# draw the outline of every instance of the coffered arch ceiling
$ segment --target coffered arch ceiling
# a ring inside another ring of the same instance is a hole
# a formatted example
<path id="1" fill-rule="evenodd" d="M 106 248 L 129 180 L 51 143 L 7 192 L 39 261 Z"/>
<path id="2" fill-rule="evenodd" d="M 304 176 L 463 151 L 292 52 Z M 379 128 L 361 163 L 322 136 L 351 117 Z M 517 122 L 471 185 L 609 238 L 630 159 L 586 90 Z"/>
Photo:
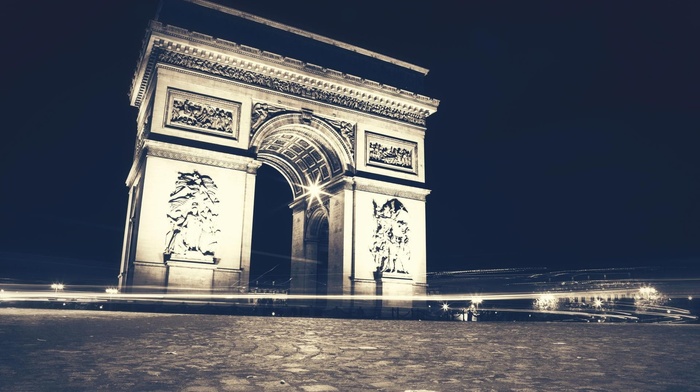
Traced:
<path id="1" fill-rule="evenodd" d="M 270 120 L 258 128 L 255 132 L 251 141 L 251 146 L 256 153 L 258 160 L 270 165 L 282 173 L 289 183 L 295 198 L 305 194 L 305 188 L 315 184 L 323 185 L 329 183 L 338 177 L 353 169 L 352 159 L 348 148 L 338 136 L 334 129 L 318 119 L 302 118 L 301 114 L 295 113 L 280 116 Z"/>

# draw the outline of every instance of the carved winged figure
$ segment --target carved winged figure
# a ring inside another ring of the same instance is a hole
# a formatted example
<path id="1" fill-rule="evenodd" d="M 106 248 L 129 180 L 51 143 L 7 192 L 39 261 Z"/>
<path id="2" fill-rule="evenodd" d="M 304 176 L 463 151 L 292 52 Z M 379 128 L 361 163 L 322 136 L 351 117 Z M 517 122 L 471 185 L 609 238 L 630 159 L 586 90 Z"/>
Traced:
<path id="1" fill-rule="evenodd" d="M 170 211 L 167 215 L 170 221 L 171 229 L 166 235 L 166 245 L 165 254 L 189 254 L 210 256 L 214 254 L 214 248 L 216 244 L 216 234 L 220 231 L 213 220 L 219 214 L 215 212 L 216 205 L 219 201 L 216 195 L 217 187 L 211 177 L 199 174 L 196 170 L 190 173 L 179 172 L 174 191 L 170 193 Z"/>
<path id="2" fill-rule="evenodd" d="M 373 200 L 374 214 L 376 225 L 373 235 L 373 240 L 370 250 L 373 256 L 376 268 L 380 272 L 403 273 L 408 273 L 405 263 L 409 262 L 410 257 L 407 216 L 408 212 L 403 204 L 397 199 L 390 199 L 380 207 Z"/>

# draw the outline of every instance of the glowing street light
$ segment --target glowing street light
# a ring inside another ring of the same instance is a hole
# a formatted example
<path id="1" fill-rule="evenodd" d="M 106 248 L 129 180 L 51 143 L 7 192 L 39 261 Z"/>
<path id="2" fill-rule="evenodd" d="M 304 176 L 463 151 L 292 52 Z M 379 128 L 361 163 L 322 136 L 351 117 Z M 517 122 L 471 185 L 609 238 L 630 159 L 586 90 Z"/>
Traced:
<path id="1" fill-rule="evenodd" d="M 108 288 L 104 291 L 111 296 L 110 297 L 110 299 L 112 295 L 118 294 L 118 289 L 111 287 Z"/>
<path id="2" fill-rule="evenodd" d="M 534 305 L 536 309 L 541 310 L 555 310 L 558 306 L 558 298 L 553 295 L 554 294 L 546 293 L 539 296 L 535 301 Z"/>
<path id="3" fill-rule="evenodd" d="M 478 307 L 483 301 L 484 300 L 480 297 L 473 297 L 471 300 L 471 304 L 475 306 L 475 310 L 476 308 L 478 311 Z"/>
<path id="4" fill-rule="evenodd" d="M 448 303 L 443 303 L 441 307 L 442 310 L 444 311 L 448 311 L 450 308 Z"/>
<path id="5" fill-rule="evenodd" d="M 55 292 L 56 294 L 59 290 L 63 290 L 64 289 L 64 285 L 61 283 L 53 283 L 51 286 L 51 287 Z"/>
<path id="6" fill-rule="evenodd" d="M 594 307 L 599 309 L 600 308 L 602 307 L 602 300 L 600 298 L 596 298 L 593 303 Z"/>

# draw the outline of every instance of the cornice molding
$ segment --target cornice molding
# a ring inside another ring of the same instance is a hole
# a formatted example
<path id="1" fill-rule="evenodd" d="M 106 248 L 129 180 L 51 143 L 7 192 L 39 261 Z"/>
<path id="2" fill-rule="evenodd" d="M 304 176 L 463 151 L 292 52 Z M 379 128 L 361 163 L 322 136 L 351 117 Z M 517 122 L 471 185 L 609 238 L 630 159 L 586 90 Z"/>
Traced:
<path id="1" fill-rule="evenodd" d="M 335 194 L 341 191 L 360 191 L 376 193 L 394 197 L 398 197 L 422 201 L 425 201 L 431 190 L 427 189 L 414 187 L 358 177 L 345 176 L 330 182 L 324 186 L 325 191 L 332 194 Z"/>
<path id="2" fill-rule="evenodd" d="M 262 163 L 251 158 L 213 151 L 168 143 L 152 140 L 145 140 L 141 153 L 147 156 L 152 156 L 218 167 L 235 170 L 244 171 L 251 174 L 255 174 Z"/>
<path id="3" fill-rule="evenodd" d="M 139 172 L 143 170 L 143 166 L 146 157 L 150 156 L 176 160 L 212 166 L 241 171 L 251 174 L 256 174 L 262 163 L 252 158 L 197 148 L 163 142 L 147 139 L 137 140 L 134 159 L 126 180 L 127 187 L 131 187 Z"/>
<path id="4" fill-rule="evenodd" d="M 132 105 L 139 106 L 157 62 L 183 67 L 268 89 L 405 122 L 410 124 L 424 126 L 428 116 L 436 111 L 439 101 L 425 96 L 315 65 L 206 35 L 152 21 L 142 51 L 132 85 Z"/>
<path id="5" fill-rule="evenodd" d="M 385 182 L 358 177 L 354 177 L 354 189 L 357 191 L 362 191 L 376 193 L 394 197 L 398 197 L 417 200 L 424 202 L 431 191 L 428 189 L 413 187 Z"/>

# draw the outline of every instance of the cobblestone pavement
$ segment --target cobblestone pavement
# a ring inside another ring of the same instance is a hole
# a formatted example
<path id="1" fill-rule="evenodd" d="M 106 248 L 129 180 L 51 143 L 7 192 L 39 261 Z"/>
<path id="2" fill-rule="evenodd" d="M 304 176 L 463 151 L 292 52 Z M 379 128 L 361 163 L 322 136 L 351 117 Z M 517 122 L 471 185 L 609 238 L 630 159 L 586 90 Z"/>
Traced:
<path id="1" fill-rule="evenodd" d="M 700 391 L 700 325 L 616 324 L 520 322 L 484 323 L 332 319 L 139 313 L 94 311 L 1 308 L 0 313 L 0 390 L 5 391 L 320 391 L 627 391 Z"/>

